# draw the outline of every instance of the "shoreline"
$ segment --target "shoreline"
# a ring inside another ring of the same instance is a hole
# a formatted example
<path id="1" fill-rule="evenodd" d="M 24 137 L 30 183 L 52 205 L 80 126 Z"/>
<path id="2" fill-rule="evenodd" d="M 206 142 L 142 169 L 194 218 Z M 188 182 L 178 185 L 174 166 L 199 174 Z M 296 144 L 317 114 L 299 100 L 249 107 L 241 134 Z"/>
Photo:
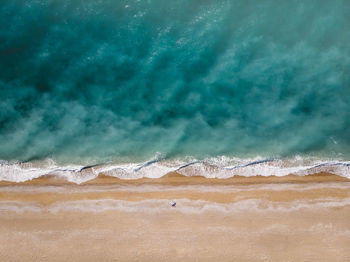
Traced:
<path id="1" fill-rule="evenodd" d="M 284 176 L 249 176 L 249 177 L 237 175 L 229 178 L 209 178 L 202 176 L 186 176 L 175 172 L 171 172 L 159 178 L 147 178 L 147 177 L 135 179 L 122 179 L 117 177 L 100 174 L 95 178 L 79 184 L 68 180 L 58 175 L 45 175 L 22 182 L 0 181 L 0 186 L 33 185 L 78 185 L 82 186 L 87 185 L 100 185 L 123 184 L 136 184 L 140 185 L 145 184 L 163 184 L 182 185 L 205 184 L 216 184 L 227 185 L 231 184 L 235 185 L 264 184 L 297 183 L 311 183 L 334 182 L 350 182 L 350 179 L 331 173 L 323 172 L 301 176 L 292 174 Z"/>
<path id="2" fill-rule="evenodd" d="M 281 177 L 234 177 L 226 179 L 208 178 L 197 176 L 188 177 L 175 173 L 171 173 L 158 179 L 145 178 L 133 180 L 125 180 L 103 175 L 81 184 L 77 184 L 67 181 L 55 176 L 46 176 L 20 183 L 6 182 L 0 182 L 0 201 L 17 201 L 25 203 L 33 202 L 46 206 L 61 202 L 87 200 L 102 200 L 107 199 L 136 202 L 146 200 L 158 200 L 187 199 L 193 201 L 206 201 L 216 203 L 235 203 L 243 200 L 256 199 L 275 202 L 286 202 L 308 200 L 315 200 L 325 198 L 334 198 L 341 199 L 350 198 L 350 179 L 327 173 L 322 173 L 300 177 L 293 175 Z"/>

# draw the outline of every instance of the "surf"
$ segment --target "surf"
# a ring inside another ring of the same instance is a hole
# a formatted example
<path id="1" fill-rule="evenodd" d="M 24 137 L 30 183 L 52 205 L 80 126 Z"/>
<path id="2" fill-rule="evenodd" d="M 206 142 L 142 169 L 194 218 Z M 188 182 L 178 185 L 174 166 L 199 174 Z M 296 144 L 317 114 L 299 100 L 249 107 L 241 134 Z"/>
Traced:
<path id="1" fill-rule="evenodd" d="M 0 163 L 0 181 L 21 182 L 29 181 L 33 179 L 48 176 L 54 176 L 78 184 L 87 182 L 101 176 L 115 177 L 124 180 L 134 180 L 146 178 L 156 179 L 171 174 L 178 174 L 187 177 L 201 177 L 211 179 L 226 179 L 234 177 L 270 177 L 268 176 L 281 177 L 290 175 L 305 176 L 321 173 L 329 173 L 350 179 L 350 161 L 331 159 L 305 158 L 298 156 L 293 158 L 277 159 L 250 159 L 232 158 L 221 156 L 221 157 L 202 159 L 187 158 L 167 159 L 162 158 L 158 159 L 153 159 L 144 162 L 124 163 L 113 162 L 86 166 L 73 164 L 69 165 L 65 164 L 61 165 L 52 160 L 20 163 L 18 162 L 5 162 Z"/>

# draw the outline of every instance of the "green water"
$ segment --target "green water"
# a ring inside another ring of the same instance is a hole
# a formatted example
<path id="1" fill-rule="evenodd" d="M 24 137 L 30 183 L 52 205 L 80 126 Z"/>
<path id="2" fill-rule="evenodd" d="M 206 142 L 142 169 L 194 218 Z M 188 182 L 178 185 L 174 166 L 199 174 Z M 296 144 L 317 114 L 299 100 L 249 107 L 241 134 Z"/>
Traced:
<path id="1" fill-rule="evenodd" d="M 209 0 L 143 0 L 131 1 L 109 0 L 0 0 L 0 159 L 28 161 L 50 158 L 63 162 L 92 162 L 142 160 L 149 159 L 158 153 L 165 157 L 193 156 L 197 158 L 220 155 L 242 157 L 287 157 L 297 155 L 308 155 L 350 158 L 350 2 L 345 0 L 293 0 L 289 1 Z"/>

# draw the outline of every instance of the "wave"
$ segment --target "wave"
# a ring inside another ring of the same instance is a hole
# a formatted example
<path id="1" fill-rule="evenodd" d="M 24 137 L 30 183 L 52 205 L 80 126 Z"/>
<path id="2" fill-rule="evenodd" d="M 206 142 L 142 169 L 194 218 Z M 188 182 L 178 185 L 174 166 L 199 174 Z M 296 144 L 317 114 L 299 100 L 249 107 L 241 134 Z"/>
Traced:
<path id="1" fill-rule="evenodd" d="M 50 159 L 39 162 L 16 162 L 0 161 L 0 181 L 22 182 L 49 175 L 57 176 L 71 182 L 79 184 L 93 179 L 100 175 L 104 175 L 124 179 L 159 178 L 173 172 L 186 176 L 202 176 L 206 178 L 216 178 L 223 179 L 235 176 L 242 176 L 246 177 L 257 176 L 286 176 L 292 174 L 300 176 L 304 176 L 324 172 L 335 174 L 350 179 L 350 161 L 331 159 L 323 159 L 311 157 L 304 157 L 296 156 L 292 158 L 278 159 L 264 159 L 258 157 L 254 159 L 246 158 L 247 159 L 222 156 L 220 157 L 208 158 L 201 160 L 188 157 L 181 159 L 174 159 L 156 158 L 145 162 L 137 163 L 106 163 L 90 165 L 59 165 L 54 161 Z"/>

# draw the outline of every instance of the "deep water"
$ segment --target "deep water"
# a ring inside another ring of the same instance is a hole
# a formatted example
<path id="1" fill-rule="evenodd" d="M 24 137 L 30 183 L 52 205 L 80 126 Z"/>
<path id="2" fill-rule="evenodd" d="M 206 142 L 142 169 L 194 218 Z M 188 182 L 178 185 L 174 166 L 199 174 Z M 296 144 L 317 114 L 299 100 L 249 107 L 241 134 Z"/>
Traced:
<path id="1" fill-rule="evenodd" d="M 287 157 L 297 155 L 309 155 L 350 158 L 350 2 L 346 0 L 291 0 L 287 1 L 265 0 L 124 0 L 0 0 L 0 159 L 27 161 L 51 158 L 64 162 L 103 162 L 111 160 L 146 160 L 158 152 L 166 157 L 193 156 L 199 158 L 222 155 L 241 157 Z"/>

